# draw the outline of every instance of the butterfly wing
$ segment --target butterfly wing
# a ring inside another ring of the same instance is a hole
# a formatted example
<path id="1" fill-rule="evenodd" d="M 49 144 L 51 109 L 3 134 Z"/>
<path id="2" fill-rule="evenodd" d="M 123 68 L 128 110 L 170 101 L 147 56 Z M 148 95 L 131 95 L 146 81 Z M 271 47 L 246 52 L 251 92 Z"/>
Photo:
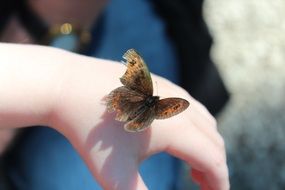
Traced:
<path id="1" fill-rule="evenodd" d="M 148 128 L 155 118 L 155 107 L 151 107 L 151 108 L 146 109 L 136 117 L 132 120 L 128 122 L 124 125 L 124 129 L 127 131 L 132 132 L 139 132 L 144 130 Z"/>
<path id="2" fill-rule="evenodd" d="M 171 117 L 180 113 L 189 107 L 189 103 L 187 100 L 179 98 L 166 98 L 164 99 L 159 100 L 155 108 L 155 119 L 165 119 Z"/>
<path id="3" fill-rule="evenodd" d="M 119 87 L 114 90 L 108 95 L 106 99 L 107 105 L 107 110 L 110 112 L 116 111 L 117 115 L 116 116 L 116 120 L 121 121 L 129 121 L 130 119 L 135 117 L 135 113 L 136 115 L 139 108 L 141 104 L 142 106 L 145 99 L 144 95 L 139 93 L 124 86 L 121 87 Z"/>
<path id="4" fill-rule="evenodd" d="M 127 87 L 131 89 L 142 93 L 146 95 L 152 95 L 153 93 L 153 89 L 152 80 L 147 66 L 142 58 L 134 49 L 129 49 L 123 56 L 123 57 L 126 61 L 124 62 L 127 67 L 127 71 L 125 73 L 120 79 L 121 83 Z"/>

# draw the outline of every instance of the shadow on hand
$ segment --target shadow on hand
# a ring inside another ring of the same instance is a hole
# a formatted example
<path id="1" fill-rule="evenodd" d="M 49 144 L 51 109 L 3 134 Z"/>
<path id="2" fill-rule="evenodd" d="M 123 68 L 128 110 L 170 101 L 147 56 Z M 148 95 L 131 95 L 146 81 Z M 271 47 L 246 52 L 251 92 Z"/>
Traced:
<path id="1" fill-rule="evenodd" d="M 137 167 L 140 161 L 146 156 L 146 152 L 148 148 L 150 139 L 151 132 L 150 128 L 142 132 L 126 132 L 123 127 L 124 123 L 116 121 L 114 113 L 108 113 L 106 110 L 101 117 L 101 122 L 93 128 L 89 134 L 85 146 L 89 153 L 94 148 L 96 148 L 96 151 L 106 151 L 107 156 L 103 163 L 102 169 L 99 171 L 99 175 L 104 178 L 108 177 L 112 178 L 112 186 L 118 189 L 126 189 L 126 180 L 128 180 L 128 189 L 135 189 L 137 182 L 137 176 L 134 175 L 134 171 L 136 171 L 139 169 L 133 167 Z"/>

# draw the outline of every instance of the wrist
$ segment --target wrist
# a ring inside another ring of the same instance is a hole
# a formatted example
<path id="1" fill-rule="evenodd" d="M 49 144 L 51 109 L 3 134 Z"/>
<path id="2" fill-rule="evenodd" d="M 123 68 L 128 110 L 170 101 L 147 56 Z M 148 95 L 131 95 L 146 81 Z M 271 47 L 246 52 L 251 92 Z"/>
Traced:
<path id="1" fill-rule="evenodd" d="M 1 118 L 0 127 L 13 128 L 36 125 L 48 125 L 48 118 L 53 107 L 53 103 L 56 98 L 59 85 L 60 78 L 62 74 L 62 69 L 64 65 L 61 56 L 64 57 L 64 52 L 53 48 L 45 47 L 41 46 L 27 45 L 3 44 L 1 42 L 0 47 L 1 56 L 0 71 L 0 98 L 1 102 L 0 109 L 0 116 Z"/>
<path id="2" fill-rule="evenodd" d="M 50 123 L 52 127 L 59 131 L 65 136 L 72 141 L 76 139 L 82 142 L 86 141 L 88 135 L 102 120 L 102 116 L 106 109 L 103 98 L 112 90 L 116 87 L 120 85 L 119 78 L 125 70 L 123 64 L 117 64 L 111 61 L 93 58 L 76 54 L 70 53 L 70 55 L 65 57 L 64 64 L 64 77 L 61 78 L 61 82 L 60 89 L 57 94 L 53 109 L 53 114 L 51 114 Z"/>

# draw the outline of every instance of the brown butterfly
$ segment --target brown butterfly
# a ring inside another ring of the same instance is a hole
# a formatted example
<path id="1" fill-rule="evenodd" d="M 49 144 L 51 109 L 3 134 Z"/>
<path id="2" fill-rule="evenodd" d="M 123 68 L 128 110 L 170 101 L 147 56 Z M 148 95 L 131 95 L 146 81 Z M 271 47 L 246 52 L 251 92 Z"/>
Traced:
<path id="1" fill-rule="evenodd" d="M 125 122 L 124 128 L 126 131 L 133 132 L 143 131 L 150 126 L 154 119 L 165 119 L 180 113 L 186 109 L 189 105 L 189 102 L 183 99 L 179 98 L 167 98 L 159 100 L 159 96 L 153 96 L 153 86 L 151 77 L 147 66 L 142 58 L 134 49 L 129 49 L 122 57 L 127 61 L 123 62 L 127 67 L 127 71 L 125 73 L 120 79 L 121 82 L 124 86 L 119 87 L 112 91 L 107 97 L 107 108 L 109 112 L 116 111 L 116 120 L 120 121 Z"/>

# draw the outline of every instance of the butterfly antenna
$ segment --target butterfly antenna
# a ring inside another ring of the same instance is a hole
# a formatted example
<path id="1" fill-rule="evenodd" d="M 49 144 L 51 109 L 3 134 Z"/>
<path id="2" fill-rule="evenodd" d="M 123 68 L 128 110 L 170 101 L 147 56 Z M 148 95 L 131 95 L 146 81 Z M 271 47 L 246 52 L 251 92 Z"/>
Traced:
<path id="1" fill-rule="evenodd" d="M 156 96 L 158 96 L 158 88 L 157 81 L 155 81 L 157 93 Z"/>
<path id="2" fill-rule="evenodd" d="M 125 65 L 126 67 L 127 65 L 127 64 L 125 60 L 121 60 L 121 63 Z"/>

